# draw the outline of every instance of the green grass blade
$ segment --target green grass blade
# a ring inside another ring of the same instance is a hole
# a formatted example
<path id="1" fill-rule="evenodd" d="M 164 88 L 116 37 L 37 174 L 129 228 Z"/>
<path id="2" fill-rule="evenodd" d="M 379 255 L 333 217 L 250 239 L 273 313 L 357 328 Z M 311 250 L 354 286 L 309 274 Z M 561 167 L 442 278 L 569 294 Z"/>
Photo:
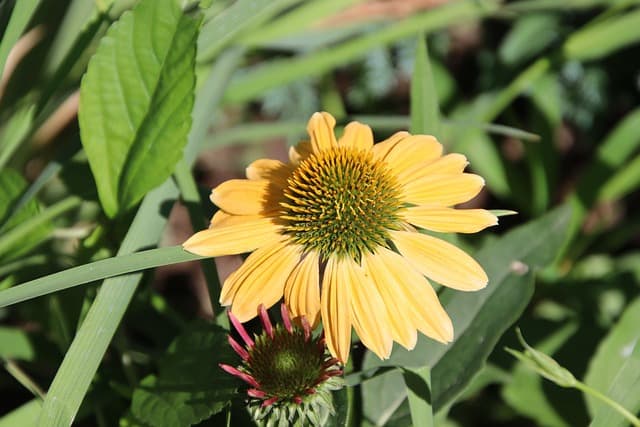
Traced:
<path id="1" fill-rule="evenodd" d="M 426 33 L 439 29 L 444 28 L 451 24 L 485 16 L 496 10 L 498 3 L 492 0 L 481 3 L 474 1 L 466 1 L 452 2 L 448 4 L 408 18 L 400 22 L 395 22 L 380 30 L 332 47 L 295 58 L 273 61 L 256 69 L 233 81 L 225 95 L 225 101 L 233 103 L 240 103 L 253 99 L 268 89 L 279 86 L 299 78 L 320 75 L 340 65 L 352 62 L 366 55 L 371 49 L 391 43 L 404 38 L 410 37 L 421 30 Z"/>
<path id="2" fill-rule="evenodd" d="M 137 287 L 143 273 L 134 273 L 120 276 L 105 280 L 82 325 L 78 331 L 50 387 L 36 426 L 47 427 L 68 426 L 72 423 L 102 358 Z M 130 254 L 143 248 L 156 245 L 166 221 L 162 213 L 162 206 L 167 203 L 173 203 L 177 195 L 177 189 L 170 180 L 150 193 L 144 200 L 119 250 L 118 255 Z"/>
<path id="3" fill-rule="evenodd" d="M 417 39 L 414 68 L 411 84 L 411 132 L 415 134 L 424 134 L 439 135 L 440 129 L 440 115 L 437 94 L 435 88 L 434 80 L 430 63 L 427 45 L 424 34 L 420 34 Z"/>
<path id="4" fill-rule="evenodd" d="M 178 246 L 154 249 L 109 258 L 86 264 L 39 278 L 13 287 L 0 292 L 0 307 L 3 307 L 80 285 L 112 277 L 165 265 L 197 260 L 204 258 L 187 252 Z"/>
<path id="5" fill-rule="evenodd" d="M 47 224 L 53 219 L 74 208 L 79 206 L 82 201 L 79 197 L 72 196 L 45 209 L 35 216 L 23 222 L 19 225 L 11 229 L 0 237 L 0 256 L 4 255 L 12 248 L 16 247 L 18 243 L 31 233 L 35 229 Z"/>
<path id="6" fill-rule="evenodd" d="M 252 0 L 239 0 L 211 20 L 204 24 L 198 41 L 198 62 L 206 62 L 215 58 L 220 51 L 245 31 L 264 23 L 283 10 L 299 2 L 301 0 L 279 0 L 259 2 Z"/>
<path id="7" fill-rule="evenodd" d="M 0 75 L 4 76 L 4 68 L 10 51 L 24 32 L 30 20 L 40 3 L 40 0 L 22 0 L 16 2 L 10 19 L 0 43 Z"/>
<path id="8" fill-rule="evenodd" d="M 637 190 L 640 186 L 640 155 L 637 156 L 616 173 L 603 185 L 599 195 L 599 200 L 616 200 L 625 196 Z"/>
<path id="9" fill-rule="evenodd" d="M 307 32 L 313 24 L 318 22 L 322 19 L 346 8 L 353 4 L 361 2 L 364 0 L 321 0 L 319 1 L 309 1 L 300 5 L 299 7 L 273 22 L 265 26 L 259 31 L 251 32 L 240 38 L 238 42 L 249 47 L 260 46 L 283 37 L 289 36 L 295 33 Z"/>
<path id="10" fill-rule="evenodd" d="M 564 53 L 567 58 L 581 61 L 598 59 L 634 43 L 640 42 L 640 9 L 620 14 L 603 21 L 588 26 L 582 30 L 574 33 L 567 41 L 564 46 Z"/>

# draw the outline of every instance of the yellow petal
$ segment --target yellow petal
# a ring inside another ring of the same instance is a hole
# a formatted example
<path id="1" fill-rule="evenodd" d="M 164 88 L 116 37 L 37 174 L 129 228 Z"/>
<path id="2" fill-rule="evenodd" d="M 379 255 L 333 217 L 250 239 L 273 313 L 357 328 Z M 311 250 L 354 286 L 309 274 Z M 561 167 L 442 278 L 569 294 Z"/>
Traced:
<path id="1" fill-rule="evenodd" d="M 397 132 L 387 139 L 374 145 L 372 149 L 375 159 L 383 161 L 386 155 L 402 140 L 411 135 L 408 132 L 404 131 Z"/>
<path id="2" fill-rule="evenodd" d="M 410 265 L 408 261 L 393 251 L 381 247 L 376 255 L 380 268 L 395 286 L 393 287 L 398 299 L 404 302 L 405 315 L 410 317 L 413 325 L 424 334 L 443 343 L 453 341 L 453 326 L 451 320 L 439 301 L 436 293 L 426 278 Z"/>
<path id="3" fill-rule="evenodd" d="M 343 267 L 336 257 L 330 257 L 326 265 L 323 278 L 321 294 L 321 313 L 327 346 L 331 354 L 344 364 L 348 359 L 350 350 L 351 328 L 352 323 L 351 318 L 351 305 L 349 289 L 345 282 L 347 279 L 345 276 Z"/>
<path id="4" fill-rule="evenodd" d="M 222 213 L 218 218 L 225 218 L 221 220 L 217 220 L 218 224 L 195 234 L 183 243 L 183 248 L 188 251 L 203 256 L 216 256 L 238 254 L 252 251 L 270 242 L 276 241 L 282 238 L 280 227 L 273 222 L 272 218 L 260 216 L 233 216 Z"/>
<path id="5" fill-rule="evenodd" d="M 373 134 L 370 127 L 355 121 L 350 123 L 345 127 L 343 135 L 337 143 L 340 145 L 362 150 L 368 150 L 372 148 L 373 144 Z"/>
<path id="6" fill-rule="evenodd" d="M 300 252 L 300 247 L 293 244 L 287 239 L 264 246 L 252 253 L 244 262 L 241 267 L 229 276 L 223 286 L 220 298 L 220 303 L 225 306 L 232 305 L 231 310 L 240 322 L 246 322 L 257 315 L 260 304 L 264 304 L 265 308 L 269 308 L 279 300 L 283 295 L 285 281 L 299 260 Z"/>
<path id="7" fill-rule="evenodd" d="M 278 205 L 273 195 L 276 190 L 273 182 L 266 180 L 257 180 L 233 179 L 224 182 L 217 187 L 213 189 L 210 197 L 211 201 L 221 209 L 231 214 L 240 215 L 254 215 L 269 212 L 278 209 Z"/>
<path id="8" fill-rule="evenodd" d="M 388 315 L 389 327 L 393 340 L 410 350 L 414 348 L 417 340 L 416 326 L 410 311 L 406 308 L 410 307 L 410 300 L 406 298 L 405 294 L 397 291 L 397 280 L 377 254 L 367 252 L 363 254 L 363 265 L 365 272 L 370 278 L 385 304 Z"/>
<path id="9" fill-rule="evenodd" d="M 394 173 L 399 174 L 416 166 L 432 162 L 437 159 L 442 155 L 442 145 L 437 141 L 435 137 L 427 135 L 409 135 L 404 138 L 397 141 L 394 146 L 389 149 L 381 160 L 387 163 Z"/>
<path id="10" fill-rule="evenodd" d="M 484 185 L 484 179 L 478 175 L 463 173 L 465 174 L 447 175 L 430 175 L 414 181 L 405 182 L 402 188 L 402 199 L 406 202 L 415 205 L 450 206 L 468 201 L 477 195 Z"/>
<path id="11" fill-rule="evenodd" d="M 289 152 L 289 158 L 292 164 L 297 164 L 313 154 L 313 150 L 310 141 L 302 141 L 294 147 L 290 147 Z"/>
<path id="12" fill-rule="evenodd" d="M 319 266 L 320 262 L 318 253 L 314 251 L 309 251 L 293 270 L 285 282 L 284 297 L 293 319 L 304 315 L 311 326 L 316 326 L 319 320 L 320 304 L 320 299 Z"/>
<path id="13" fill-rule="evenodd" d="M 278 160 L 270 159 L 260 159 L 251 163 L 246 169 L 246 175 L 249 180 L 276 180 L 282 187 L 292 170 L 291 167 Z"/>
<path id="14" fill-rule="evenodd" d="M 401 217 L 406 221 L 416 226 L 429 230 L 437 232 L 470 233 L 475 233 L 498 223 L 497 217 L 486 210 L 482 209 L 458 209 L 438 207 L 422 206 L 416 206 L 407 208 L 401 212 Z"/>
<path id="15" fill-rule="evenodd" d="M 341 267 L 345 269 L 346 279 L 340 285 L 349 287 L 349 293 L 351 297 L 351 313 L 353 326 L 362 343 L 371 350 L 381 359 L 387 359 L 391 352 L 393 342 L 389 328 L 389 321 L 384 301 L 370 277 L 366 276 L 359 265 L 350 259 L 345 259 Z"/>
<path id="16" fill-rule="evenodd" d="M 311 139 L 311 143 L 314 153 L 316 153 L 336 146 L 337 142 L 334 134 L 335 120 L 329 113 L 323 112 L 317 112 L 312 115 L 307 126 L 307 130 Z"/>
<path id="17" fill-rule="evenodd" d="M 487 275 L 479 264 L 471 257 L 463 251 L 450 243 L 424 234 L 401 231 L 390 231 L 392 240 L 399 251 L 410 263 L 413 267 L 424 275 L 447 287 L 464 291 L 474 291 L 485 287 L 488 282 Z"/>
<path id="18" fill-rule="evenodd" d="M 463 172 L 468 163 L 467 159 L 463 154 L 453 153 L 444 156 L 433 161 L 417 164 L 400 173 L 397 175 L 400 182 L 409 182 L 430 175 L 440 175 L 459 174 Z"/>

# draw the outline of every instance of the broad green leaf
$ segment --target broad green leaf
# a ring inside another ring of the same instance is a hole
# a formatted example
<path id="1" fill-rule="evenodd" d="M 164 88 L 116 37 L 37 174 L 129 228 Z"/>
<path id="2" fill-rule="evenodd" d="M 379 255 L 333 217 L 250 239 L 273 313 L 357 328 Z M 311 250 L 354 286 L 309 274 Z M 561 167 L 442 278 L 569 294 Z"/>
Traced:
<path id="1" fill-rule="evenodd" d="M 524 16 L 518 20 L 505 37 L 498 51 L 498 54 L 502 62 L 508 65 L 518 65 L 536 56 L 554 41 L 560 34 L 559 21 L 559 16 L 552 14 L 533 14 Z"/>
<path id="2" fill-rule="evenodd" d="M 133 11 L 126 11 L 102 39 L 96 53 L 91 60 L 81 86 L 79 121 L 82 140 L 98 189 L 100 200 L 107 215 L 112 217 L 134 206 L 149 191 L 159 185 L 169 177 L 175 165 L 182 157 L 191 123 L 191 112 L 194 98 L 196 41 L 200 19 L 184 15 L 175 0 L 140 1 Z"/>
<path id="3" fill-rule="evenodd" d="M 29 361 L 33 359 L 35 355 L 35 352 L 26 332 L 18 329 L 5 327 L 0 327 L 0 358 L 5 359 L 15 359 Z"/>
<path id="4" fill-rule="evenodd" d="M 640 346 L 636 340 L 634 348 L 629 356 L 620 367 L 613 379 L 612 383 L 607 392 L 608 397 L 623 407 L 632 414 L 637 414 L 640 410 Z M 630 420 L 622 416 L 620 412 L 615 410 L 610 406 L 602 405 L 597 411 L 595 417 L 589 427 L 623 427 L 628 425 Z M 637 416 L 634 421 L 634 426 L 640 426 L 640 421 Z"/>
<path id="5" fill-rule="evenodd" d="M 28 227 L 20 227 L 26 221 L 38 216 L 40 209 L 39 202 L 33 200 L 16 209 L 17 204 L 22 194 L 27 188 L 27 183 L 21 175 L 12 169 L 5 169 L 0 172 L 0 260 L 5 261 L 15 259 L 28 252 L 47 238 L 51 229 L 49 221 Z M 10 233 L 15 233 L 17 228 L 18 238 L 11 238 Z"/>
<path id="6" fill-rule="evenodd" d="M 594 23 L 579 31 L 573 33 L 566 42 L 564 46 L 564 54 L 568 59 L 583 60 L 593 60 L 601 58 L 629 45 L 636 43 L 640 40 L 640 8 L 632 11 L 622 13 L 603 21 Z"/>
<path id="7" fill-rule="evenodd" d="M 427 45 L 424 34 L 420 34 L 417 40 L 413 74 L 411 82 L 411 132 L 415 134 L 422 134 L 439 135 L 440 131 L 440 117 L 437 93 L 435 87 L 433 75 L 430 63 Z"/>
<path id="8" fill-rule="evenodd" d="M 234 80 L 225 94 L 225 100 L 234 103 L 244 102 L 254 98 L 267 90 L 300 78 L 320 75 L 338 66 L 352 62 L 366 55 L 370 50 L 413 35 L 418 31 L 429 32 L 446 27 L 452 23 L 481 17 L 489 14 L 496 10 L 498 4 L 495 0 L 486 1 L 481 5 L 474 1 L 466 0 L 444 5 L 391 24 L 381 30 L 364 35 L 332 47 L 298 57 L 272 61 L 257 68 Z"/>
<path id="9" fill-rule="evenodd" d="M 420 367 L 431 366 L 432 398 L 434 413 L 441 409 L 461 392 L 480 369 L 501 335 L 518 317 L 526 306 L 533 292 L 533 271 L 549 264 L 555 257 L 565 238 L 564 231 L 570 217 L 570 208 L 563 206 L 538 219 L 516 229 L 490 243 L 477 253 L 475 257 L 485 269 L 489 278 L 489 285 L 481 291 L 467 293 L 446 289 L 439 295 L 443 304 L 453 321 L 456 340 L 446 347 L 421 335 L 414 350 L 410 351 L 395 347 L 389 359 L 383 362 L 370 354 L 366 354 L 363 366 L 364 370 L 385 366 Z M 388 397 L 387 402 L 380 402 L 374 410 L 378 413 L 394 412 L 407 392 L 401 390 Z M 370 387 L 380 387 L 371 380 L 362 384 L 363 393 L 376 393 Z M 383 375 L 387 377 L 400 376 L 397 371 Z M 386 381 L 403 381 L 390 378 Z"/>
<path id="10" fill-rule="evenodd" d="M 585 384 L 608 395 L 617 401 L 626 394 L 633 394 L 640 397 L 640 375 L 635 375 L 635 387 L 632 382 L 626 384 L 629 388 L 624 389 L 621 385 L 623 378 L 616 379 L 626 362 L 637 367 L 636 374 L 640 373 L 640 354 L 632 358 L 634 350 L 640 348 L 640 328 L 640 298 L 636 298 L 626 309 L 616 325 L 612 328 L 608 335 L 602 340 L 589 364 L 585 378 Z M 590 396 L 586 396 L 587 407 L 592 416 L 596 415 L 604 406 L 601 402 Z M 620 384 L 615 388 L 616 396 L 609 393 L 618 380 Z M 638 397 L 632 405 L 640 405 L 640 399 Z M 633 375 L 627 371 L 627 378 L 632 379 Z M 632 393 L 634 387 L 636 392 Z"/>
<path id="11" fill-rule="evenodd" d="M 44 427 L 67 426 L 71 424 L 76 414 L 112 338 L 133 296 L 142 275 L 137 273 L 105 280 L 75 337 L 49 389 L 37 425 Z M 166 206 L 174 203 L 179 193 L 171 180 L 167 180 L 163 185 L 150 193 L 143 201 L 119 250 L 120 255 L 131 253 L 146 247 L 156 245 L 162 234 L 166 219 L 163 213 Z M 198 93 L 193 113 L 194 123 L 184 157 L 187 164 L 193 164 L 200 146 L 201 138 L 220 99 L 226 83 L 240 58 L 235 50 L 226 54 L 222 55 L 207 77 L 203 90 Z"/>
<path id="12" fill-rule="evenodd" d="M 234 365 L 241 361 L 233 352 L 227 342 L 226 331 L 212 324 L 200 323 L 188 327 L 187 332 L 176 339 L 160 362 L 160 371 L 158 375 L 145 378 L 133 393 L 131 411 L 135 418 L 154 427 L 169 427 L 188 426 L 207 419 L 224 408 L 232 397 L 237 395 L 236 389 L 240 382 L 222 370 L 217 364 L 222 363 Z"/>

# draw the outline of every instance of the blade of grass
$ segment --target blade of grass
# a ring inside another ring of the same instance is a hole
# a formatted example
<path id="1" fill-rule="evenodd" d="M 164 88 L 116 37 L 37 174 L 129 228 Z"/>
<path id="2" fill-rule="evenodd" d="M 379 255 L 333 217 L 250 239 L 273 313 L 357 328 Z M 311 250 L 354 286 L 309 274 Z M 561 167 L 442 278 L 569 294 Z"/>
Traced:
<path id="1" fill-rule="evenodd" d="M 443 28 L 454 22 L 458 23 L 488 15 L 498 9 L 498 2 L 491 0 L 480 3 L 475 1 L 466 1 L 452 2 L 448 4 L 408 18 L 400 22 L 395 22 L 377 31 L 338 45 L 302 56 L 289 59 L 278 60 L 262 65 L 233 81 L 225 95 L 224 101 L 231 103 L 240 103 L 254 98 L 268 89 L 279 86 L 299 78 L 320 75 L 340 65 L 352 62 L 364 56 L 372 49 L 413 35 L 419 31 L 428 32 Z"/>
<path id="2" fill-rule="evenodd" d="M 317 23 L 322 19 L 346 8 L 349 6 L 364 1 L 362 0 L 324 0 L 307 2 L 296 9 L 255 32 L 249 32 L 237 41 L 241 44 L 250 47 L 259 46 L 297 32 L 305 31 L 315 23 Z"/>
<path id="3" fill-rule="evenodd" d="M 144 270 L 160 266 L 202 259 L 202 257 L 185 252 L 180 246 L 173 246 L 164 248 L 146 250 L 130 254 L 125 254 L 82 265 L 40 278 L 0 291 L 0 307 L 4 307 L 41 296 L 84 284 L 93 282 L 111 277 Z"/>
<path id="4" fill-rule="evenodd" d="M 14 247 L 35 228 L 47 223 L 58 216 L 80 205 L 82 201 L 79 197 L 71 196 L 55 204 L 48 207 L 35 216 L 6 232 L 0 238 L 0 255 L 4 255 L 8 250 Z"/>
<path id="5" fill-rule="evenodd" d="M 211 60 L 225 47 L 246 30 L 264 23 L 283 10 L 301 1 L 299 0 L 277 0 L 262 2 L 257 2 L 253 0 L 239 0 L 211 20 L 205 23 L 202 28 L 198 42 L 198 62 L 207 62 Z"/>
<path id="6" fill-rule="evenodd" d="M 537 142 L 541 139 L 539 135 L 519 129 L 499 124 L 484 123 L 480 123 L 472 121 L 462 121 L 442 119 L 441 124 L 443 134 L 451 133 L 453 129 L 462 128 L 473 128 L 480 129 L 493 134 L 508 136 L 529 142 Z M 380 116 L 356 115 L 349 118 L 366 123 L 375 129 L 383 131 L 391 131 L 409 128 L 411 121 L 410 116 Z"/>
<path id="7" fill-rule="evenodd" d="M 0 76 L 4 77 L 4 70 L 8 55 L 11 49 L 15 44 L 23 33 L 36 10 L 40 4 L 40 0 L 22 0 L 16 2 L 10 19 L 0 43 Z"/>
<path id="8" fill-rule="evenodd" d="M 428 50 L 424 34 L 420 34 L 417 38 L 413 75 L 411 82 L 411 132 L 415 134 L 426 134 L 439 135 L 440 129 L 440 117 L 438 101 L 432 72 L 429 57 Z"/>

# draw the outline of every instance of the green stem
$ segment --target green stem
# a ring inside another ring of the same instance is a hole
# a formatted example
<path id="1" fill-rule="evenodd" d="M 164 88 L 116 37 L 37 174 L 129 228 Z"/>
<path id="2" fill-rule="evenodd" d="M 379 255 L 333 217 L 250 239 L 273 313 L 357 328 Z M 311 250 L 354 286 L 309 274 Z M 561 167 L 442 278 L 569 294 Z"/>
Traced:
<path id="1" fill-rule="evenodd" d="M 597 390 L 590 387 L 580 382 L 578 382 L 575 387 L 583 392 L 588 394 L 600 400 L 615 410 L 627 419 L 632 425 L 636 427 L 640 427 L 640 419 L 638 418 L 617 402 L 611 399 L 607 396 Z"/>
<path id="2" fill-rule="evenodd" d="M 173 173 L 183 201 L 188 210 L 191 222 L 195 230 L 201 230 L 207 227 L 201 207 L 202 203 L 196 183 L 189 167 L 184 161 L 180 161 Z M 201 262 L 202 269 L 208 284 L 208 290 L 212 308 L 214 312 L 225 312 L 220 306 L 218 301 L 220 296 L 221 286 L 215 264 L 212 260 L 206 259 Z"/>
<path id="3" fill-rule="evenodd" d="M 4 366 L 8 373 L 27 389 L 35 396 L 41 398 L 39 399 L 44 399 L 45 394 L 35 381 L 26 373 L 14 362 L 10 360 L 4 360 Z"/>

